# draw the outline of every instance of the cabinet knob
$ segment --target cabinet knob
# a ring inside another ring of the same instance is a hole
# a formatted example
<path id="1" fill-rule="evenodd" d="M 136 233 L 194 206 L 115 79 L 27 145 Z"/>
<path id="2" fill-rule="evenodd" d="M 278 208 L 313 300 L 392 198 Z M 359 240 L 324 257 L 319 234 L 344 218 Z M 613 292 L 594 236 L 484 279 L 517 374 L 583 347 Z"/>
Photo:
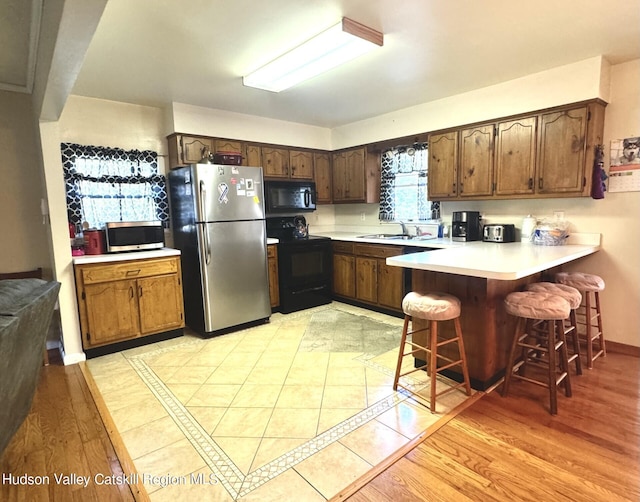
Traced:
<path id="1" fill-rule="evenodd" d="M 543 189 L 543 178 L 539 178 L 538 188 L 541 189 Z"/>
<path id="2" fill-rule="evenodd" d="M 528 189 L 533 189 L 533 178 L 529 178 L 528 185 Z"/>

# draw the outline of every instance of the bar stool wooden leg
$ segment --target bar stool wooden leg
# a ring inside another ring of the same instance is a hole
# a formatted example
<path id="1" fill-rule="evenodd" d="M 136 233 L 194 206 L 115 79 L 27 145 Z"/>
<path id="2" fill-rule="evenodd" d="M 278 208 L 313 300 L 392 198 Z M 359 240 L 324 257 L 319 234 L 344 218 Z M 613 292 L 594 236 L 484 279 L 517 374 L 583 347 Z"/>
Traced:
<path id="1" fill-rule="evenodd" d="M 430 397 L 430 408 L 433 413 L 435 413 L 436 399 L 437 367 L 437 355 L 438 333 L 438 323 L 435 321 L 430 321 L 430 361 L 429 366 L 430 388 L 431 392 Z"/>
<path id="2" fill-rule="evenodd" d="M 557 414 L 557 385 L 555 384 L 556 380 L 556 353 L 555 346 L 556 344 L 555 339 L 556 325 L 555 321 L 547 321 L 548 327 L 548 356 L 549 362 L 548 367 L 549 374 L 550 406 L 550 411 L 553 415 Z"/>
<path id="3" fill-rule="evenodd" d="M 405 315 L 403 328 L 401 338 L 399 351 L 394 380 L 393 389 L 397 391 L 398 384 L 402 363 L 403 358 L 405 354 L 404 353 L 405 348 L 409 322 L 412 316 Z"/>
<path id="4" fill-rule="evenodd" d="M 513 339 L 509 354 L 505 371 L 505 379 L 503 385 L 502 392 L 502 396 L 505 397 L 508 395 L 509 388 L 514 367 L 515 359 L 515 355 L 518 345 L 519 340 L 523 333 L 525 319 L 518 316 L 517 321 L 515 335 Z"/>
<path id="5" fill-rule="evenodd" d="M 576 373 L 582 376 L 581 353 L 579 336 L 578 332 L 577 317 L 575 309 L 572 309 L 570 315 L 570 321 L 572 328 L 571 333 L 573 344 L 573 349 L 575 356 Z"/>
<path id="6" fill-rule="evenodd" d="M 557 331 L 557 340 L 560 344 L 560 366 L 564 373 L 560 378 L 564 377 L 565 397 L 571 397 L 572 395 L 568 357 L 568 351 L 563 321 L 556 321 Z"/>
<path id="7" fill-rule="evenodd" d="M 464 347 L 464 343 L 463 339 L 461 326 L 459 318 L 454 319 L 454 324 L 458 340 L 458 346 L 460 354 L 462 361 L 462 369 L 465 386 L 465 388 L 467 395 L 471 395 L 470 379 L 469 376 L 467 363 L 466 352 Z"/>
<path id="8" fill-rule="evenodd" d="M 603 331 L 602 318 L 600 304 L 600 300 L 599 291 L 595 291 L 595 296 L 597 316 L 597 324 L 599 332 L 599 336 L 600 348 L 603 357 L 606 357 L 606 349 L 604 336 Z"/>
<path id="9" fill-rule="evenodd" d="M 587 361 L 587 367 L 592 370 L 593 367 L 593 358 L 592 329 L 592 315 L 591 296 L 589 292 L 585 292 L 585 323 L 586 339 Z"/>

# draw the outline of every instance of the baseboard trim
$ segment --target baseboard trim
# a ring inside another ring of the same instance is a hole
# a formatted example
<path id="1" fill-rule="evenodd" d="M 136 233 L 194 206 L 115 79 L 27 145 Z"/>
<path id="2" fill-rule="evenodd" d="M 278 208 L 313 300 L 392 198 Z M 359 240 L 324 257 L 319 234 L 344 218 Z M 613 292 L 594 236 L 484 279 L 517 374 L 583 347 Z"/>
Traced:
<path id="1" fill-rule="evenodd" d="M 607 340 L 605 340 L 607 352 L 613 352 L 632 356 L 640 358 L 640 347 Z"/>
<path id="2" fill-rule="evenodd" d="M 92 396 L 97 409 L 115 452 L 126 476 L 135 480 L 129 487 L 136 502 L 151 502 L 143 483 L 138 478 L 136 469 L 132 459 L 118 431 L 99 390 L 85 362 L 80 364 L 80 369 Z"/>
<path id="3" fill-rule="evenodd" d="M 332 497 L 328 502 L 333 502 L 344 501 L 392 465 L 402 458 L 436 432 L 459 414 L 484 396 L 484 392 L 478 391 L 455 408 L 446 413 L 443 417 L 401 448 L 349 485 Z"/>

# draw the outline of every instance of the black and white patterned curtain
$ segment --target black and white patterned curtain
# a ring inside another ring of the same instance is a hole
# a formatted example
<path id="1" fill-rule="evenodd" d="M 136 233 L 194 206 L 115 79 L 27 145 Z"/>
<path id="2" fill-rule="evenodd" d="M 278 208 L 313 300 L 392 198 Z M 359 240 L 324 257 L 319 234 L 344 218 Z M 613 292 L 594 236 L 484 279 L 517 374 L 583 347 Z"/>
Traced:
<path id="1" fill-rule="evenodd" d="M 169 211 L 165 177 L 158 173 L 157 153 L 152 151 L 125 150 L 118 148 L 87 146 L 69 143 L 61 143 L 62 159 L 67 198 L 68 219 L 74 226 L 86 221 L 91 228 L 102 228 L 106 222 L 119 221 L 141 221 L 160 220 L 168 227 Z"/>
<path id="2" fill-rule="evenodd" d="M 429 202 L 427 192 L 427 143 L 416 143 L 410 146 L 400 146 L 383 151 L 381 159 L 381 186 L 379 220 L 384 221 L 421 221 L 439 217 L 439 202 L 434 205 Z"/>

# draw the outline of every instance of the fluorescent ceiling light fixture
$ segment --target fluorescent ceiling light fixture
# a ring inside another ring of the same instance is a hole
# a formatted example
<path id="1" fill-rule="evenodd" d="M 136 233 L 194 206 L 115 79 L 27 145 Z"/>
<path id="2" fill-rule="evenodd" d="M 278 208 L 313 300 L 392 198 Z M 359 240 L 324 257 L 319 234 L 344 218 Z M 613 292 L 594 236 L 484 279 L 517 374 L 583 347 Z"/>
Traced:
<path id="1" fill-rule="evenodd" d="M 375 48 L 383 45 L 383 34 L 347 18 L 343 18 L 341 22 L 328 29 L 255 71 L 243 77 L 244 85 L 274 92 L 278 92 L 318 75 L 366 53 Z"/>

